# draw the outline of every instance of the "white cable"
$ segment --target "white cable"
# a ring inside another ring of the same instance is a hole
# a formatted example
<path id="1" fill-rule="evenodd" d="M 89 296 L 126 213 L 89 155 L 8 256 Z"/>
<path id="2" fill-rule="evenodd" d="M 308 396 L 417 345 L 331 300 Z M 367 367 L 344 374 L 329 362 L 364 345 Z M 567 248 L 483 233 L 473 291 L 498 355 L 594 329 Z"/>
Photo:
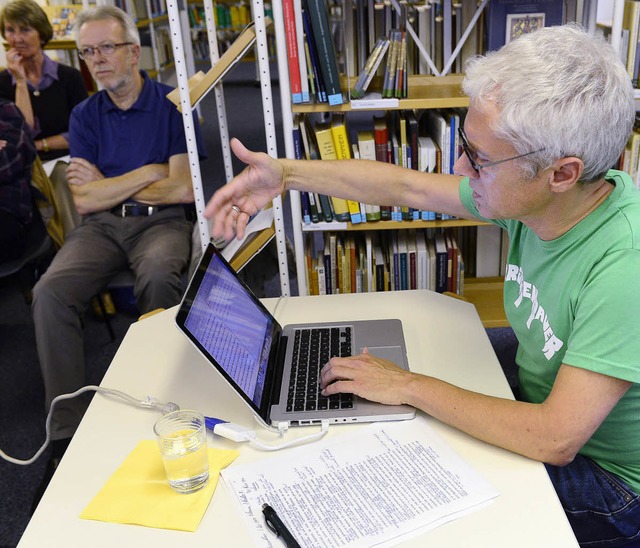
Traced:
<path id="1" fill-rule="evenodd" d="M 94 391 L 102 394 L 108 396 L 118 397 L 135 406 L 158 409 L 163 413 L 167 413 L 179 409 L 176 403 L 169 402 L 164 404 L 148 396 L 146 400 L 138 400 L 127 394 L 118 390 L 100 387 L 93 385 L 89 385 L 79 389 L 73 393 L 60 395 L 53 399 L 47 417 L 45 426 L 46 434 L 45 441 L 38 451 L 30 459 L 24 460 L 11 457 L 0 449 L 0 457 L 11 463 L 21 465 L 28 465 L 33 463 L 40 457 L 47 447 L 50 441 L 50 431 L 53 412 L 55 405 L 60 401 L 70 399 L 89 391 Z"/>

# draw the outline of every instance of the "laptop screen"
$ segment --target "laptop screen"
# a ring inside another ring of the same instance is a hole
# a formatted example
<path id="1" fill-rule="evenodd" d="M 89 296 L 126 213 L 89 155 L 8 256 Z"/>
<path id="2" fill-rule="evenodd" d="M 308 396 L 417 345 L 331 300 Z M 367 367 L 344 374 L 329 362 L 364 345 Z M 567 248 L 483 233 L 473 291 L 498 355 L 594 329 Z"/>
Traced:
<path id="1" fill-rule="evenodd" d="M 250 291 L 237 277 L 235 273 L 213 246 L 209 245 L 190 284 L 176 319 L 179 326 L 215 364 L 218 369 L 259 412 L 262 407 L 267 369 L 273 341 L 279 327 L 273 318 Z"/>

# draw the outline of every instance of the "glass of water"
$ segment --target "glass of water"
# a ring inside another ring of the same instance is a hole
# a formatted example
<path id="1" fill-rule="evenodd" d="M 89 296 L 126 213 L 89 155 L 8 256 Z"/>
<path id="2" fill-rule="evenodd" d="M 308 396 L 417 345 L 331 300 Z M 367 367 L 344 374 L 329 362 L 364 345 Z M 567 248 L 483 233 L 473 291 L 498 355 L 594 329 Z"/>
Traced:
<path id="1" fill-rule="evenodd" d="M 202 488 L 208 483 L 209 471 L 206 430 L 204 418 L 198 411 L 188 410 L 179 410 L 163 415 L 154 426 L 154 430 L 170 486 L 177 492 L 183 494 L 192 493 Z"/>

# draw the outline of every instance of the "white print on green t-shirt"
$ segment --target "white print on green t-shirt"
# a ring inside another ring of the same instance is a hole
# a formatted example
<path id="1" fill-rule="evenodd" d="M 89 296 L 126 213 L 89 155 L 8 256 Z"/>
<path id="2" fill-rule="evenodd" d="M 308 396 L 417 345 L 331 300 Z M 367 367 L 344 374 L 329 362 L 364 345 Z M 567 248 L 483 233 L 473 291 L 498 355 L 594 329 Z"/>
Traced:
<path id="1" fill-rule="evenodd" d="M 542 351 L 547 360 L 550 360 L 563 345 L 563 341 L 556 337 L 551 326 L 546 312 L 542 306 L 538 303 L 538 288 L 530 282 L 525 281 L 522 268 L 517 265 L 508 264 L 505 281 L 514 281 L 519 284 L 519 294 L 514 304 L 518 309 L 524 298 L 531 300 L 531 312 L 527 321 L 527 328 L 531 330 L 531 325 L 534 320 L 538 320 L 541 324 L 545 341 Z"/>

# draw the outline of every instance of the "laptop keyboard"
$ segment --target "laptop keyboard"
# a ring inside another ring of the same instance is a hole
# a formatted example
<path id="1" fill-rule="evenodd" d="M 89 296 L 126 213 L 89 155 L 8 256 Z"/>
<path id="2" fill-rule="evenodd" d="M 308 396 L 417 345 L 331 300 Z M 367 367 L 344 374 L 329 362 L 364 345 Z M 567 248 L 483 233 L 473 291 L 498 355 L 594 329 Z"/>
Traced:
<path id="1" fill-rule="evenodd" d="M 321 395 L 319 384 L 319 373 L 323 366 L 334 356 L 346 357 L 351 356 L 351 326 L 340 327 L 305 329 L 295 330 L 292 372 L 288 391 L 287 406 L 287 411 L 305 411 L 349 409 L 353 408 L 353 394 L 337 394 L 327 397 Z"/>

